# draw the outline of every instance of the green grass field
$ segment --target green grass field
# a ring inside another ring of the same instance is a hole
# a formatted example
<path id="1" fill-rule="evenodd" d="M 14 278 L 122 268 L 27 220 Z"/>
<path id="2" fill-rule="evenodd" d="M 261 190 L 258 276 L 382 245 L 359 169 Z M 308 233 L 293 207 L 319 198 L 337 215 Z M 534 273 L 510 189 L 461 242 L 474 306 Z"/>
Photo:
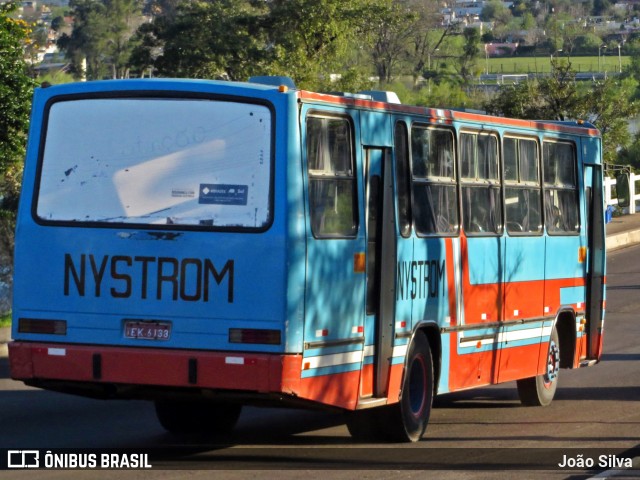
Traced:
<path id="1" fill-rule="evenodd" d="M 497 74 L 516 74 L 539 73 L 550 73 L 550 56 L 545 57 L 505 57 L 484 59 L 478 61 L 478 65 L 484 69 L 482 73 Z M 571 57 L 561 56 L 557 57 L 559 62 L 565 62 L 570 61 L 573 69 L 580 73 L 589 72 L 587 73 L 603 72 L 614 73 L 619 71 L 619 59 L 616 54 L 615 56 L 602 56 L 599 63 L 598 56 L 584 57 Z M 623 68 L 630 63 L 630 57 L 621 56 L 620 60 Z"/>
<path id="2" fill-rule="evenodd" d="M 11 325 L 11 314 L 10 312 L 5 314 L 0 315 L 0 327 L 6 327 Z"/>

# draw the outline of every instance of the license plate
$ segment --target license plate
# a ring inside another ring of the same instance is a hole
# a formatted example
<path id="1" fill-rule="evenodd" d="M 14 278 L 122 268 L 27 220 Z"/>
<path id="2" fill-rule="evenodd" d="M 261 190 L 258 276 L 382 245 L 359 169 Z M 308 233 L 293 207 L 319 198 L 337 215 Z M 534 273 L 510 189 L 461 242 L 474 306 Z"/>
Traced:
<path id="1" fill-rule="evenodd" d="M 126 321 L 124 327 L 124 334 L 126 338 L 153 340 L 169 340 L 171 333 L 171 324 L 168 322 L 142 321 Z"/>

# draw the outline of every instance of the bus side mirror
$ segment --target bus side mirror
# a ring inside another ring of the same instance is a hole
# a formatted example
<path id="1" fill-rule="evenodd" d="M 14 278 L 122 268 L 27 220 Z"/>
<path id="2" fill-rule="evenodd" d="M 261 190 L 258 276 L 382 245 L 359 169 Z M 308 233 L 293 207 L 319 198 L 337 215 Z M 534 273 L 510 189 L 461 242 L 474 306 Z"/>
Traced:
<path id="1" fill-rule="evenodd" d="M 619 173 L 616 177 L 616 190 L 618 202 L 618 207 L 629 207 L 630 203 L 630 177 L 628 173 Z"/>

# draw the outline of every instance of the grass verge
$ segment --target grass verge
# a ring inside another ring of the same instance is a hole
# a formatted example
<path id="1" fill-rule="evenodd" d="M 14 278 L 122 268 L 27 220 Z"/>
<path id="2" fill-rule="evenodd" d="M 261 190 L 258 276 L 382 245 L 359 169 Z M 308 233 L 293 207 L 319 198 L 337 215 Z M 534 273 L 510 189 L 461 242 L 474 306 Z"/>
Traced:
<path id="1" fill-rule="evenodd" d="M 11 325 L 11 312 L 8 312 L 8 313 L 0 315 L 0 328 L 3 327 L 7 327 Z"/>

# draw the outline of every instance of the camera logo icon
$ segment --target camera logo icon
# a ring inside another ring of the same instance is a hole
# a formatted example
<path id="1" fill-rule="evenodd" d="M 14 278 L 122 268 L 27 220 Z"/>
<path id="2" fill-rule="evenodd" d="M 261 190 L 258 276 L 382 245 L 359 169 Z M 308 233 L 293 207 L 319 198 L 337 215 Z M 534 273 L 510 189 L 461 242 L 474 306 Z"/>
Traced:
<path id="1" fill-rule="evenodd" d="M 39 468 L 40 464 L 39 460 L 40 452 L 37 450 L 8 450 L 7 464 L 8 468 Z"/>

